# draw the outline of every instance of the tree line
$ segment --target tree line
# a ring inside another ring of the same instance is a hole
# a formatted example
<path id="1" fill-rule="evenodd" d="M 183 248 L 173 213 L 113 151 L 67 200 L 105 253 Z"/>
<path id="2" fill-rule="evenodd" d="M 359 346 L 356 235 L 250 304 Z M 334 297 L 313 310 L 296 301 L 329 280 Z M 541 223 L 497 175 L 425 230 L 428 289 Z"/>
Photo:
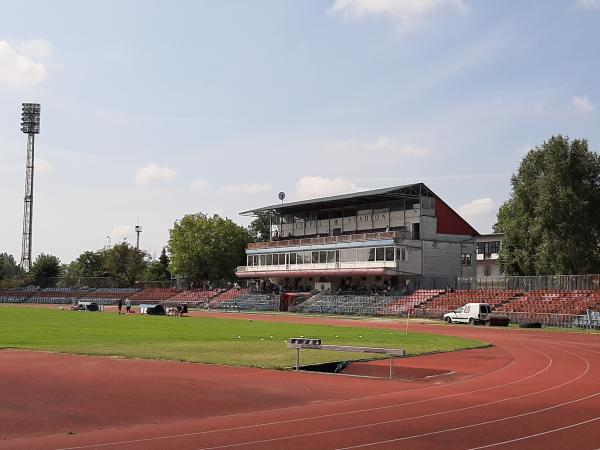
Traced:
<path id="1" fill-rule="evenodd" d="M 7 285 L 32 285 L 44 287 L 54 285 L 59 278 L 89 279 L 94 278 L 110 278 L 117 281 L 119 285 L 132 286 L 141 281 L 170 281 L 173 275 L 185 279 L 189 286 L 200 286 L 205 281 L 233 280 L 235 267 L 245 264 L 245 248 L 249 242 L 269 240 L 269 222 L 264 216 L 257 218 L 246 228 L 218 215 L 211 216 L 201 213 L 185 215 L 181 220 L 176 221 L 170 232 L 169 240 L 158 258 L 154 259 L 145 251 L 136 248 L 125 241 L 103 249 L 85 251 L 69 264 L 62 264 L 59 258 L 50 254 L 40 254 L 33 263 L 29 273 L 23 273 L 12 255 L 5 253 L 0 254 L 0 283 Z"/>

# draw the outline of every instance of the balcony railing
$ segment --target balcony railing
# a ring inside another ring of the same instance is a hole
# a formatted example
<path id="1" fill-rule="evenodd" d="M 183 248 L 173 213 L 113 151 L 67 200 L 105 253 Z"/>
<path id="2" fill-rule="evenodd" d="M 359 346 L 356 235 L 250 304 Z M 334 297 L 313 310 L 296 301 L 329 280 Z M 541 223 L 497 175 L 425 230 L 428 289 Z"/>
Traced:
<path id="1" fill-rule="evenodd" d="M 398 269 L 397 264 L 393 261 L 364 261 L 360 262 L 342 262 L 320 263 L 290 264 L 262 266 L 239 266 L 236 268 L 236 272 L 258 272 L 273 271 L 308 270 L 339 269 L 358 269 L 381 268 L 385 268 Z"/>
<path id="2" fill-rule="evenodd" d="M 402 239 L 411 239 L 411 233 L 407 231 L 387 231 L 383 232 L 367 233 L 347 235 L 331 236 L 310 238 L 288 239 L 283 239 L 266 242 L 248 243 L 248 249 L 286 248 L 288 247 L 305 246 L 321 245 L 341 243 L 362 242 L 377 240 Z"/>

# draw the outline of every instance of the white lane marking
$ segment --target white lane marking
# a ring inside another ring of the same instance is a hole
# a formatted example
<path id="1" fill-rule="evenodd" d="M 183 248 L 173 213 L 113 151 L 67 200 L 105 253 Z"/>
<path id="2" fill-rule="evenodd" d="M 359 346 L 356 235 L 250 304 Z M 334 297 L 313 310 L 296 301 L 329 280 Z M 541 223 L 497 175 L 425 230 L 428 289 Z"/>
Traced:
<path id="1" fill-rule="evenodd" d="M 511 443 L 533 438 L 553 433 L 583 425 L 599 420 L 600 420 L 600 417 L 595 417 L 595 418 L 565 426 L 526 436 L 505 441 L 472 448 L 468 450 L 477 450 L 497 446 Z"/>
<path id="2" fill-rule="evenodd" d="M 490 402 L 462 408 L 417 416 L 410 417 L 354 426 L 295 435 L 272 438 L 248 442 L 210 447 L 205 447 L 197 450 L 210 450 L 222 448 L 227 448 L 291 439 L 325 434 L 342 431 L 349 431 L 363 428 L 367 428 L 386 424 L 403 422 L 408 420 L 426 418 L 456 412 L 468 410 L 512 400 L 518 399 L 557 389 L 572 383 L 586 375 L 590 367 L 589 362 L 584 358 L 571 352 L 562 350 L 567 353 L 570 353 L 586 362 L 586 369 L 578 376 L 570 380 L 559 385 L 534 392 L 506 398 Z M 389 441 L 382 441 L 380 442 L 365 444 L 356 447 L 375 445 L 379 443 L 385 443 Z M 405 437 L 397 440 L 409 439 L 412 437 Z M 444 431 L 431 432 L 431 434 L 440 433 Z M 396 440 L 391 440 L 388 442 L 393 442 Z M 420 437 L 420 435 L 416 435 L 415 437 Z"/>
<path id="3" fill-rule="evenodd" d="M 361 448 L 406 440 L 415 438 L 428 436 L 475 427 L 518 418 L 547 411 L 571 404 L 589 399 L 600 395 L 600 391 L 593 394 L 549 407 L 520 414 L 505 417 L 488 421 L 457 427 L 409 436 L 364 444 L 354 446 L 337 448 L 336 450 L 348 450 L 357 448 Z"/>
<path id="4" fill-rule="evenodd" d="M 553 364 L 552 358 L 544 352 L 534 349 L 529 349 L 541 354 L 548 360 L 547 365 L 541 370 L 529 376 L 499 385 L 461 393 L 451 394 L 444 396 L 397 404 L 328 414 L 269 422 L 211 430 L 145 438 L 130 440 L 62 448 L 57 450 L 75 450 L 133 443 L 147 442 L 155 440 L 160 440 L 196 436 L 206 434 L 239 430 L 289 423 L 299 422 L 359 413 L 368 412 L 433 401 L 441 399 L 474 393 L 502 387 L 525 381 L 541 374 L 548 370 Z M 489 373 L 497 372 L 510 366 L 517 360 L 512 353 L 513 361 L 509 364 Z M 412 392 L 430 388 L 426 387 L 407 391 L 397 391 L 394 393 L 408 392 Z M 462 380 L 456 383 L 449 383 L 448 385 L 466 381 Z M 307 406 L 321 406 L 322 404 Z M 441 385 L 431 387 L 440 387 Z"/>

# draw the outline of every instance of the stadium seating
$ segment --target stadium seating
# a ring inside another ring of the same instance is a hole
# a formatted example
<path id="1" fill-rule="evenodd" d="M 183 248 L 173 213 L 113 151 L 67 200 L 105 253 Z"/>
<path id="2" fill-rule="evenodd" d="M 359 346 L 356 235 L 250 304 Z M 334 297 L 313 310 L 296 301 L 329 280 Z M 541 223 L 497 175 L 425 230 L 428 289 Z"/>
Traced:
<path id="1" fill-rule="evenodd" d="M 206 306 L 211 300 L 225 290 L 221 289 L 213 289 L 211 290 L 195 289 L 190 290 L 182 291 L 171 297 L 168 300 L 169 303 L 174 303 L 192 305 L 201 307 Z"/>
<path id="2" fill-rule="evenodd" d="M 468 303 L 487 303 L 491 305 L 493 310 L 505 303 L 510 302 L 523 294 L 519 291 L 505 290 L 458 290 L 453 292 L 446 292 L 432 298 L 420 305 L 422 308 L 434 310 L 446 311 L 446 312 L 454 310 Z"/>
<path id="3" fill-rule="evenodd" d="M 582 314 L 588 309 L 597 309 L 600 305 L 600 291 L 594 291 L 574 290 L 576 291 L 545 290 L 541 291 L 531 291 L 508 303 L 499 306 L 495 311 L 503 312 L 540 313 L 578 315 Z"/>
<path id="4" fill-rule="evenodd" d="M 237 290 L 238 295 L 222 300 L 215 306 L 219 309 L 236 310 L 264 311 L 279 310 L 279 295 L 275 294 L 253 293 L 248 291 L 241 293 Z"/>
<path id="5" fill-rule="evenodd" d="M 233 288 L 226 290 L 213 297 L 209 303 L 209 308 L 219 308 L 219 305 L 223 302 L 234 299 L 236 297 L 240 297 L 249 293 L 250 293 L 250 289 L 247 288 L 243 289 Z"/>
<path id="6" fill-rule="evenodd" d="M 348 315 L 380 315 L 390 303 L 396 300 L 397 296 L 373 295 L 321 295 L 314 301 L 310 301 L 305 304 L 301 304 L 295 309 L 300 312 L 337 314 Z"/>
<path id="7" fill-rule="evenodd" d="M 444 290 L 437 290 L 433 289 L 429 290 L 424 289 L 422 290 L 418 290 L 409 295 L 400 297 L 390 303 L 382 310 L 381 314 L 388 315 L 395 315 L 405 313 L 410 309 L 422 304 L 445 292 Z"/>
<path id="8" fill-rule="evenodd" d="M 152 303 L 158 303 L 169 299 L 182 291 L 170 288 L 147 288 L 149 289 L 144 289 L 130 295 L 128 297 L 134 304 L 145 303 L 149 302 Z"/>

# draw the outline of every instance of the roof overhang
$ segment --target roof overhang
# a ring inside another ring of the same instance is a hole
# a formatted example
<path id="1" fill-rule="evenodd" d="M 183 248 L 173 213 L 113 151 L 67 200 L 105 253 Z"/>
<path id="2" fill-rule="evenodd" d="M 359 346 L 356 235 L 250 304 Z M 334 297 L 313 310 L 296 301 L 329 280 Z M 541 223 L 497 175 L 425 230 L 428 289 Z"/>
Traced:
<path id="1" fill-rule="evenodd" d="M 422 196 L 431 197 L 437 197 L 425 184 L 420 183 L 406 185 L 379 189 L 359 192 L 300 201 L 273 205 L 246 211 L 239 213 L 243 215 L 276 214 L 287 214 L 306 210 L 312 208 L 339 208 L 356 205 L 367 202 L 375 202 L 406 198 L 418 198 Z"/>

